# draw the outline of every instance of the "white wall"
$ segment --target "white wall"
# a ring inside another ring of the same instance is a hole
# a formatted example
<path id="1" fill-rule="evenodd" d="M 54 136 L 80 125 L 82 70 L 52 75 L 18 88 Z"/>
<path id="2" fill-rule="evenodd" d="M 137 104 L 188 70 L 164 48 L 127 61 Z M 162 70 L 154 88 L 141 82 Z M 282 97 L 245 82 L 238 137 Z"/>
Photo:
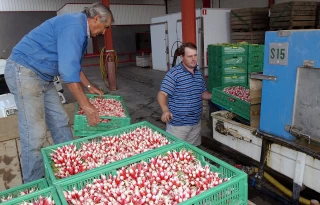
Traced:
<path id="1" fill-rule="evenodd" d="M 100 0 L 0 0 L 0 11 L 56 11 L 58 10 L 66 4 L 69 3 L 92 3 L 102 1 Z M 109 0 L 110 4 L 160 4 L 164 5 L 164 0 Z"/>

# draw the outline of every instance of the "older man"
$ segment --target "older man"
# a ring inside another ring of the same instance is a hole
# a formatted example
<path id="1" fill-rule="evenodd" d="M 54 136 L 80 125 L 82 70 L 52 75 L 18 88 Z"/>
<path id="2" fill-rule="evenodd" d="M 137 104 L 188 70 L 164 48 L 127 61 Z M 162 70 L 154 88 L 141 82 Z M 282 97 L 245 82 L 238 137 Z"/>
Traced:
<path id="1" fill-rule="evenodd" d="M 94 3 L 86 8 L 82 13 L 70 14 L 63 15 L 52 18 L 46 21 L 26 35 L 22 39 L 13 49 L 5 67 L 5 78 L 10 90 L 14 95 L 18 110 L 18 115 L 22 157 L 22 170 L 24 183 L 38 179 L 44 176 L 44 168 L 40 151 L 46 139 L 46 124 L 50 130 L 53 140 L 55 144 L 64 142 L 72 139 L 72 134 L 68 123 L 69 119 L 61 103 L 57 92 L 52 81 L 54 77 L 60 75 L 80 105 L 88 119 L 89 125 L 95 125 L 99 123 L 99 117 L 98 112 L 89 102 L 82 88 L 82 84 L 91 93 L 102 95 L 102 91 L 91 84 L 82 71 L 81 64 L 81 59 L 86 50 L 88 37 L 103 34 L 113 21 L 113 16 L 109 8 L 100 3 Z"/>
<path id="2" fill-rule="evenodd" d="M 211 93 L 207 91 L 205 83 L 202 74 L 197 68 L 197 47 L 192 43 L 183 43 L 179 49 L 180 57 L 182 61 L 180 64 L 170 69 L 163 80 L 158 95 L 158 102 L 162 110 L 161 120 L 167 124 L 166 131 L 171 134 L 196 146 L 201 145 L 201 134 L 200 136 L 201 127 L 202 99 L 207 100 L 211 99 Z"/>

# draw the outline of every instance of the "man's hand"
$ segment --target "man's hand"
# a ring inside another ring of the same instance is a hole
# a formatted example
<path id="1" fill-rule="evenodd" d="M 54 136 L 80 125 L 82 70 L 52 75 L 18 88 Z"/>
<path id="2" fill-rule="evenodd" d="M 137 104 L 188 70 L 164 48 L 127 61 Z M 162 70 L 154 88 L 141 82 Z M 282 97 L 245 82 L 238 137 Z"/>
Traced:
<path id="1" fill-rule="evenodd" d="M 169 110 L 164 112 L 163 113 L 161 117 L 162 122 L 167 123 L 173 118 L 173 115 L 172 114 Z"/>
<path id="2" fill-rule="evenodd" d="M 82 108 L 84 112 L 87 117 L 88 121 L 88 123 L 90 126 L 94 126 L 98 124 L 99 124 L 100 120 L 98 111 L 94 106 L 90 105 L 83 107 Z"/>
<path id="3" fill-rule="evenodd" d="M 103 94 L 102 90 L 99 89 L 92 85 L 91 85 L 89 89 L 88 87 L 88 92 L 91 94 L 98 94 L 101 98 Z"/>

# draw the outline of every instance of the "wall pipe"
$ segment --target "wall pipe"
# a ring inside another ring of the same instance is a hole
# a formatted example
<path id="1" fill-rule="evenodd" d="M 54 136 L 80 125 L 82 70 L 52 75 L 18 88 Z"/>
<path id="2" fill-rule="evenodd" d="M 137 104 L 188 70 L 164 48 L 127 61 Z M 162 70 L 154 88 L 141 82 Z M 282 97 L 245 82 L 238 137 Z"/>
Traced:
<path id="1" fill-rule="evenodd" d="M 195 44 L 196 46 L 196 15 L 195 0 L 181 0 L 181 11 L 182 31 L 182 38 L 183 42 L 191 42 Z"/>
<path id="2" fill-rule="evenodd" d="M 107 28 L 104 34 L 105 50 L 107 55 L 105 66 L 105 70 L 107 71 L 108 75 L 108 86 L 109 90 L 113 91 L 117 89 L 116 86 L 116 65 L 114 61 L 115 53 L 113 46 L 112 35 L 112 30 L 111 26 L 108 28 Z M 106 6 L 110 8 L 110 5 L 109 0 L 102 0 L 102 3 Z"/>

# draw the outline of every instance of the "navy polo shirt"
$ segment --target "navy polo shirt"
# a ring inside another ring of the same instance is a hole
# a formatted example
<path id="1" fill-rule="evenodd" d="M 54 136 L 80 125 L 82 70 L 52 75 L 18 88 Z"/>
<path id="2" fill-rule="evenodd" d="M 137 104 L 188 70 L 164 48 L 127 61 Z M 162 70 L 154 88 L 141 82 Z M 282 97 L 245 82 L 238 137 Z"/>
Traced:
<path id="1" fill-rule="evenodd" d="M 168 94 L 168 107 L 173 116 L 169 124 L 175 126 L 191 126 L 197 124 L 200 120 L 202 112 L 202 93 L 206 91 L 206 86 L 203 77 L 201 73 L 198 69 L 194 68 L 194 75 L 187 70 L 181 62 L 180 64 L 170 69 L 167 73 L 163 80 L 161 85 L 160 90 Z"/>

